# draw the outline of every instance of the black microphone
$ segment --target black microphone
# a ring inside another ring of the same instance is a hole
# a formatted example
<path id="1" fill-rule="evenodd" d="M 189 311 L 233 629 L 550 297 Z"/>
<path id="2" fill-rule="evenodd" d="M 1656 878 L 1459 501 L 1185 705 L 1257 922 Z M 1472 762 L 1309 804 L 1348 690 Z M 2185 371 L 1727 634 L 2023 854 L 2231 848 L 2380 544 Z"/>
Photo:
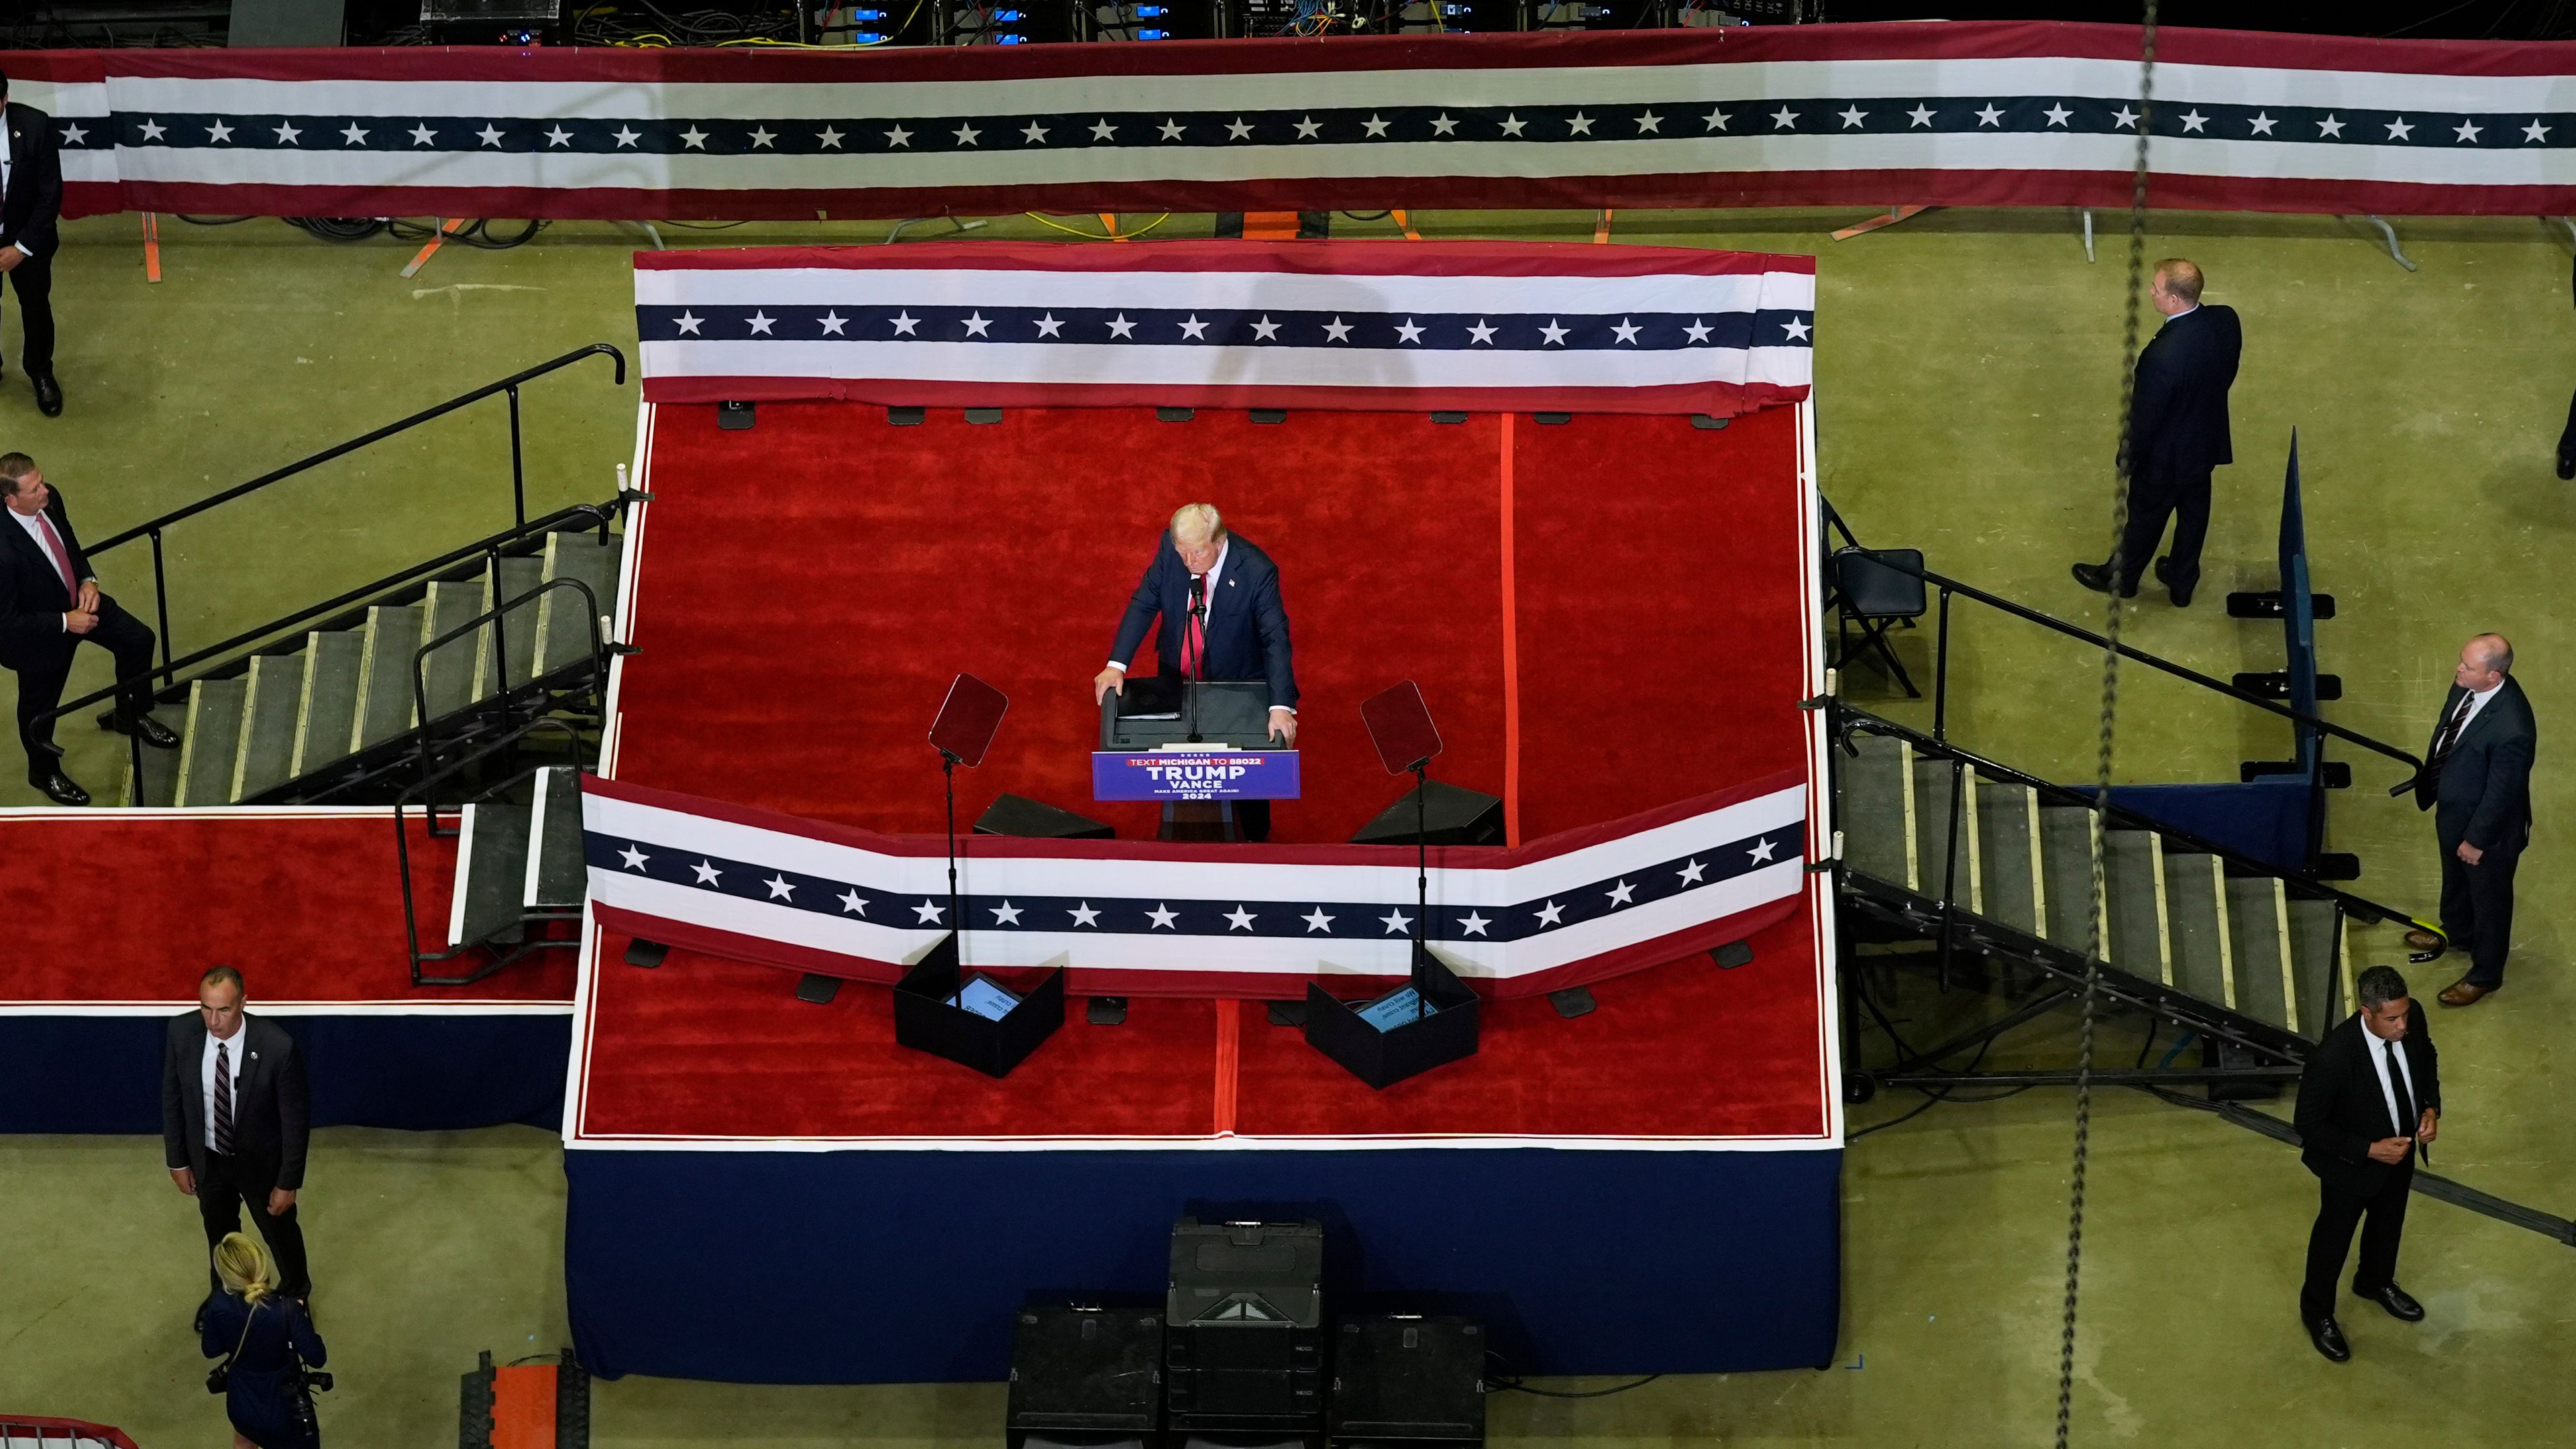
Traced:
<path id="1" fill-rule="evenodd" d="M 1206 582 L 1206 575 L 1193 575 L 1190 581 L 1188 613 L 1203 621 L 1206 610 L 1205 596 Z"/>

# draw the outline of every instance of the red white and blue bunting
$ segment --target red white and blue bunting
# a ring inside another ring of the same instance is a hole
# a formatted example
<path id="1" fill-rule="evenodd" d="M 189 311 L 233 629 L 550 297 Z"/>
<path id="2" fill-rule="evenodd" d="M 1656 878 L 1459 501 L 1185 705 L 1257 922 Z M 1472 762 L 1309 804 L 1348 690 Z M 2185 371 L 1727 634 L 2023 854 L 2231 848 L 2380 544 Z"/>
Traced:
<path id="1" fill-rule="evenodd" d="M 966 212 L 1869 204 L 2126 205 L 2138 126 L 2138 32 L 2132 27 L 2015 22 L 1921 22 L 1712 30 L 783 53 L 633 49 L 131 50 L 0 55 L 19 98 L 60 118 L 70 207 L 266 214 L 838 218 Z M 2529 215 L 2576 211 L 2576 45 L 2385 41 L 2165 29 L 2152 108 L 2152 204 L 2185 208 Z"/>
<path id="2" fill-rule="evenodd" d="M 1355 409 L 1572 410 L 1730 415 L 1808 395 L 1816 301 L 1813 259 L 1687 249 L 1493 243 L 1268 243 L 1225 241 L 1107 247 L 1076 244 L 929 243 L 900 247 L 711 250 L 639 254 L 635 286 L 646 395 L 653 402 L 825 397 L 892 405 L 1258 405 Z"/>
<path id="3" fill-rule="evenodd" d="M 1418 913 L 1414 853 L 1397 847 L 1250 847 L 1221 853 L 1144 844 L 1055 843 L 970 836 L 960 866 L 965 962 L 976 969 L 1064 966 L 1076 992 L 1293 998 L 1311 978 L 1404 976 Z M 1595 981 L 1737 939 L 1796 908 L 1803 894 L 1807 788 L 1787 776 L 1515 848 L 1443 849 L 1431 852 L 1429 943 L 1487 995 L 1520 996 Z M 879 835 L 588 776 L 583 801 L 591 900 L 602 925 L 650 939 L 805 971 L 890 983 L 953 927 L 940 840 Z"/>

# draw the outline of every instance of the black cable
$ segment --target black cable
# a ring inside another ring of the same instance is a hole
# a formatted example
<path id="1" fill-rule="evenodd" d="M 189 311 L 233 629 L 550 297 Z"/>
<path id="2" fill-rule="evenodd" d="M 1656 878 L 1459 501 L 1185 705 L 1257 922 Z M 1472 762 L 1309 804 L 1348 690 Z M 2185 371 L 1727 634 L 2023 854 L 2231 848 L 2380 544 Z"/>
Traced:
<path id="1" fill-rule="evenodd" d="M 184 214 L 170 213 L 177 219 L 186 223 L 202 226 L 225 226 L 258 219 L 248 215 L 223 217 L 203 217 Z"/>
<path id="2" fill-rule="evenodd" d="M 1389 218 L 1391 214 L 1391 209 L 1370 213 L 1362 213 L 1344 210 L 1339 214 L 1354 222 L 1372 222 Z"/>
<path id="3" fill-rule="evenodd" d="M 1487 1366 L 1485 1378 L 1490 1390 L 1518 1391 L 1536 1396 L 1564 1399 L 1585 1399 L 1605 1397 L 1626 1392 L 1653 1382 L 1664 1376 L 1660 1373 L 1646 1375 L 1631 1382 L 1604 1389 L 1584 1391 L 1549 1390 L 1529 1386 L 1521 1376 L 1511 1370 L 1509 1363 L 1498 1351 L 1488 1349 L 1485 1355 Z"/>
<path id="4" fill-rule="evenodd" d="M 730 229 L 746 225 L 747 221 L 734 221 L 714 223 L 693 223 L 670 220 L 662 220 L 656 224 L 685 229 L 708 230 Z"/>

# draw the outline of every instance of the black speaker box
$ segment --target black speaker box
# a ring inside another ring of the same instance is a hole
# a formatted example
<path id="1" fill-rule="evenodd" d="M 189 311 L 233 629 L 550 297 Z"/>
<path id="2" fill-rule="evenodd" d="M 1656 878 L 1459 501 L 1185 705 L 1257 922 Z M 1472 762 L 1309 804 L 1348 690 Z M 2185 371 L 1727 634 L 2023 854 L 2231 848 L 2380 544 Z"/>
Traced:
<path id="1" fill-rule="evenodd" d="M 1480 1445 L 1485 1439 L 1485 1365 L 1487 1338 L 1481 1325 L 1465 1318 L 1391 1315 L 1343 1321 L 1335 1335 L 1327 1418 L 1328 1441 L 1336 1449 L 1354 1449 L 1363 1445 Z"/>
<path id="2" fill-rule="evenodd" d="M 1168 1424 L 1173 1431 L 1304 1436 L 1320 1431 L 1323 1405 L 1322 1230 L 1320 1223 L 1202 1223 L 1186 1217 L 1173 1227 L 1164 1350 Z"/>
<path id="3" fill-rule="evenodd" d="M 1505 842 L 1501 800 L 1497 796 L 1439 781 L 1429 781 L 1418 791 L 1409 791 L 1352 836 L 1352 844 L 1414 844 L 1417 832 L 1417 809 L 1423 817 L 1419 832 L 1430 845 L 1499 845 Z M 1418 808 L 1415 794 L 1425 795 Z"/>
<path id="4" fill-rule="evenodd" d="M 1043 1444 L 1141 1442 L 1157 1434 L 1161 1423 L 1164 1321 L 1149 1300 L 1077 1306 L 1037 1304 L 1019 1313 L 1014 1336 L 1006 1425 L 1010 1449 L 1021 1449 L 1034 1437 Z"/>
<path id="5" fill-rule="evenodd" d="M 1056 806 L 1007 792 L 997 798 L 974 824 L 975 833 L 1020 838 L 1057 839 L 1114 839 L 1114 827 Z"/>
<path id="6" fill-rule="evenodd" d="M 963 983 L 957 934 L 951 931 L 899 980 L 893 991 L 894 1036 L 899 1045 L 944 1057 L 995 1078 L 1004 1077 L 1062 1025 L 1064 1014 L 1064 982 L 1062 970 L 1053 970 L 996 1021 L 952 1003 Z"/>

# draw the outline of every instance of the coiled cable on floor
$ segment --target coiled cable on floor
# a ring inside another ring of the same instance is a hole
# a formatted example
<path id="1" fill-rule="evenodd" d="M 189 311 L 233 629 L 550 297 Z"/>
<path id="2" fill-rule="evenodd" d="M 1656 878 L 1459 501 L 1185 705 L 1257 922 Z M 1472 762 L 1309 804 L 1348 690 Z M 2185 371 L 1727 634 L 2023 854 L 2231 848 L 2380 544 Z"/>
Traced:
<path id="1" fill-rule="evenodd" d="M 2101 963 L 2105 956 L 2105 824 L 2110 803 L 2123 601 L 2120 582 L 2130 567 L 2122 552 L 2130 513 L 2134 439 L 2131 433 L 2141 318 L 2153 81 L 2158 21 L 2158 0 L 2144 0 L 2137 134 L 2130 215 L 2130 238 L 2119 409 L 2119 436 L 2111 526 L 2112 542 L 2101 687 L 2094 808 L 2091 813 L 2091 891 L 2088 902 L 2087 956 L 2081 1005 L 2055 1440 L 2058 1449 L 2069 1446 L 2077 1334 L 2083 1222 L 2087 1178 L 2092 1075 Z"/>

